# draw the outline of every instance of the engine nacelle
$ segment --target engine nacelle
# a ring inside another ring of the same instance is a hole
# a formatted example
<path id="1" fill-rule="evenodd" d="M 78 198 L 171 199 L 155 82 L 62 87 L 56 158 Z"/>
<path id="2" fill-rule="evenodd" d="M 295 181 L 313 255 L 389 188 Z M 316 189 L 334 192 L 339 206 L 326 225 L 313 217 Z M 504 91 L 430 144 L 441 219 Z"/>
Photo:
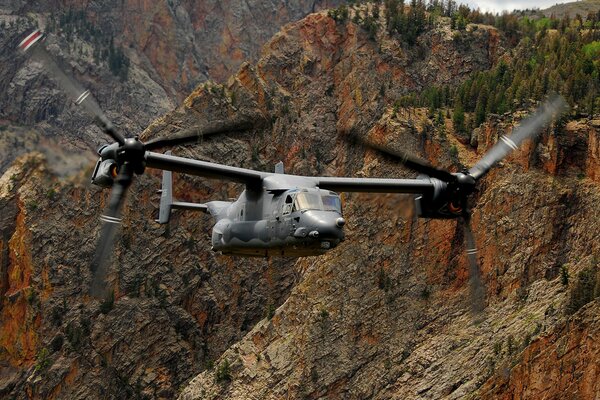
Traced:
<path id="1" fill-rule="evenodd" d="M 431 178 L 424 176 L 419 176 L 419 179 L 429 180 L 433 184 L 434 188 L 433 193 L 429 195 L 420 195 L 415 197 L 415 203 L 418 216 L 423 218 L 446 219 L 451 219 L 459 217 L 464 214 L 463 205 L 466 204 L 466 196 L 470 195 L 475 190 L 475 180 L 471 175 L 462 172 L 452 173 L 456 177 L 456 181 L 450 182 L 445 182 L 435 178 Z"/>
<path id="2" fill-rule="evenodd" d="M 417 178 L 430 181 L 434 187 L 433 193 L 429 195 L 419 195 L 415 196 L 415 204 L 418 217 L 422 218 L 445 219 L 455 218 L 460 215 L 462 209 L 455 207 L 452 202 L 451 189 L 447 183 L 435 178 L 432 178 L 424 176 L 420 176 Z"/>
<path id="3" fill-rule="evenodd" d="M 108 188 L 112 186 L 115 179 L 118 173 L 118 165 L 115 160 L 109 159 L 105 160 L 99 159 L 94 170 L 91 180 L 91 183 L 98 186 Z"/>

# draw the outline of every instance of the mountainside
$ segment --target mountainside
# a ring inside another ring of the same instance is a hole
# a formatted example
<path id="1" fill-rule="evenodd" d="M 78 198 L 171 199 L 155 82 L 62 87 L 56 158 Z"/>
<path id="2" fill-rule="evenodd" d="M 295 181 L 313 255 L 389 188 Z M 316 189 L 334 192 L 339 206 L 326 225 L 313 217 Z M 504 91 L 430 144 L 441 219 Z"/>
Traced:
<path id="1" fill-rule="evenodd" d="M 486 177 L 475 200 L 473 222 L 487 295 L 484 313 L 473 316 L 468 299 L 468 272 L 462 227 L 454 220 L 415 220 L 413 206 L 405 195 L 344 194 L 347 240 L 325 256 L 300 259 L 248 259 L 220 256 L 209 251 L 211 219 L 201 214 L 175 213 L 169 228 L 154 224 L 161 173 L 150 171 L 135 181 L 125 209 L 121 239 L 117 244 L 109 278 L 115 297 L 102 302 L 88 298 L 89 268 L 98 233 L 98 218 L 109 194 L 87 184 L 91 169 L 52 170 L 55 164 L 36 152 L 22 157 L 8 167 L 0 179 L 0 368 L 0 398 L 205 398 L 210 399 L 285 398 L 556 398 L 566 396 L 595 397 L 600 391 L 595 375 L 598 334 L 598 282 L 600 171 L 599 115 L 574 112 L 549 128 Z M 319 12 L 285 27 L 265 45 L 257 63 L 246 63 L 224 84 L 208 82 L 197 87 L 178 108 L 151 123 L 141 137 L 146 139 L 173 134 L 183 128 L 200 127 L 222 121 L 237 121 L 252 125 L 250 130 L 171 149 L 175 154 L 269 171 L 281 159 L 288 173 L 351 176 L 410 177 L 415 175 L 348 140 L 352 134 L 415 153 L 442 167 L 469 166 L 528 113 L 525 106 L 536 102 L 516 96 L 510 105 L 518 111 L 489 116 L 467 136 L 455 129 L 452 106 L 431 110 L 414 99 L 432 87 L 464 87 L 478 72 L 491 70 L 517 56 L 503 31 L 479 23 L 457 29 L 453 18 L 440 17 L 409 44 L 405 36 L 375 28 L 351 8 L 345 19 L 338 13 Z M 240 193 L 240 186 L 175 174 L 175 195 L 185 201 L 225 200 Z M 362 16 L 373 15 L 373 5 L 360 6 Z"/>
<path id="2" fill-rule="evenodd" d="M 591 268 L 595 277 L 598 229 L 596 205 L 600 195 L 598 188 L 598 120 L 583 119 L 546 131 L 537 145 L 530 145 L 487 178 L 476 205 L 474 220 L 489 304 L 482 316 L 472 317 L 466 300 L 468 275 L 460 227 L 453 221 L 411 221 L 411 208 L 394 196 L 347 195 L 348 241 L 327 256 L 297 262 L 304 276 L 272 318 L 261 321 L 244 339 L 226 352 L 214 367 L 195 378 L 179 398 L 246 398 L 249 392 L 257 398 L 461 398 L 466 397 L 551 398 L 568 393 L 598 394 L 600 388 L 592 378 L 596 367 L 586 363 L 595 353 L 597 302 L 575 322 L 565 322 L 565 309 L 574 296 L 561 277 L 561 271 L 568 270 L 574 287 L 578 287 L 577 272 Z M 374 46 L 351 24 L 337 24 L 323 15 L 310 17 L 282 31 L 267 47 L 269 54 L 230 83 L 229 88 L 239 98 L 237 86 L 247 81 L 258 107 L 273 86 L 284 96 L 301 85 L 304 91 L 291 97 L 288 121 L 274 123 L 273 143 L 284 143 L 283 148 L 266 148 L 265 155 L 278 149 L 294 172 L 378 176 L 406 176 L 367 152 L 363 153 L 345 143 L 344 136 L 351 131 L 420 152 L 438 165 L 450 164 L 453 145 L 460 161 L 469 166 L 525 113 L 490 120 L 475 131 L 476 150 L 461 143 L 460 135 L 447 137 L 426 118 L 426 110 L 398 109 L 387 104 L 406 90 L 421 90 L 424 84 L 444 84 L 446 60 L 461 60 L 445 24 L 419 38 L 428 50 L 422 60 L 408 56 L 403 63 L 404 49 L 395 50 L 385 38 Z M 192 122 L 189 108 L 209 102 L 210 93 L 197 90 L 176 113 L 163 119 L 150 130 L 164 132 L 176 119 Z M 497 31 L 479 28 L 466 37 L 467 49 L 500 49 Z M 492 65 L 499 55 L 488 51 L 457 68 L 450 75 L 453 79 Z M 573 364 L 569 377 L 541 379 L 533 370 L 563 371 L 563 361 Z M 560 341 L 562 348 L 542 360 L 534 359 L 547 341 Z M 324 149 L 314 161 L 302 155 L 302 148 Z M 315 126 L 316 136 L 308 135 L 306 125 L 295 126 L 297 120 Z M 298 131 L 291 139 L 278 134 L 278 129 Z M 330 131 L 322 119 L 335 121 L 335 131 Z M 319 101 L 324 89 L 333 98 Z M 592 336 L 583 343 L 581 331 Z M 572 342 L 572 352 L 563 348 Z M 322 169 L 319 160 L 328 164 Z"/>
<path id="3" fill-rule="evenodd" d="M 570 3 L 557 4 L 542 11 L 548 17 L 554 15 L 558 18 L 562 18 L 563 16 L 568 15 L 573 18 L 578 14 L 584 17 L 588 15 L 588 13 L 597 13 L 600 9 L 600 1 L 596 0 L 580 0 L 582 1 L 568 2 Z"/>
<path id="4" fill-rule="evenodd" d="M 154 119 L 171 110 L 200 83 L 208 79 L 223 80 L 237 70 L 242 61 L 256 59 L 263 44 L 285 23 L 297 20 L 311 12 L 339 4 L 340 0 L 299 0 L 282 3 L 275 1 L 208 1 L 186 2 L 111 1 L 105 2 L 44 0 L 35 2 L 17 1 L 0 2 L 0 87 L 0 125 L 2 140 L 11 144 L 0 157 L 8 162 L 33 147 L 43 136 L 68 149 L 91 155 L 89 149 L 106 142 L 88 116 L 73 103 L 39 67 L 16 51 L 18 43 L 37 26 L 48 33 L 48 47 L 55 57 L 69 70 L 73 69 L 77 80 L 91 90 L 108 116 L 121 131 L 130 136 L 138 134 Z M 24 128 L 34 130 L 26 143 L 18 136 Z"/>

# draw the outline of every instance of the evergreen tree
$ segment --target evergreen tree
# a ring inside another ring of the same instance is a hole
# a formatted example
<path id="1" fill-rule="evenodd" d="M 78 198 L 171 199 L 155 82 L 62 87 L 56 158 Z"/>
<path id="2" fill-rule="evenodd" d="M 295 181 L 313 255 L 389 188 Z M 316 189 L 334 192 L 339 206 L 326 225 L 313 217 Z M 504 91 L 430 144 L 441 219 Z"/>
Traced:
<path id="1" fill-rule="evenodd" d="M 466 131 L 464 110 L 462 105 L 459 101 L 455 106 L 454 108 L 453 119 L 452 118 L 454 130 L 457 133 L 465 133 Z"/>

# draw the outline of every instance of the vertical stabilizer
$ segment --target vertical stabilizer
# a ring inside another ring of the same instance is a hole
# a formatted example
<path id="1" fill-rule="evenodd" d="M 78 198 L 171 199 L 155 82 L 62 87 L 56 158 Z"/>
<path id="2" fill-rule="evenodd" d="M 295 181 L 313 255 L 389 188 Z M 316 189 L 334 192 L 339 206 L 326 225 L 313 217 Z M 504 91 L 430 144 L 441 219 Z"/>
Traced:
<path id="1" fill-rule="evenodd" d="M 173 202 L 172 189 L 172 171 L 163 170 L 162 183 L 161 195 L 159 213 L 159 217 L 157 221 L 161 224 L 165 224 L 169 222 L 171 211 L 171 207 Z M 171 152 L 169 151 L 165 153 L 170 156 Z"/>
<path id="2" fill-rule="evenodd" d="M 275 166 L 275 171 L 273 171 L 277 174 L 284 174 L 284 165 L 282 161 L 279 161 Z"/>
<path id="3" fill-rule="evenodd" d="M 163 170 L 162 181 L 162 186 L 160 191 L 161 195 L 159 211 L 159 217 L 156 221 L 161 224 L 166 224 L 169 222 L 172 209 L 179 209 L 193 211 L 201 211 L 205 213 L 210 212 L 206 204 L 175 201 L 173 200 L 172 181 L 172 171 Z M 171 155 L 170 150 L 164 154 Z"/>

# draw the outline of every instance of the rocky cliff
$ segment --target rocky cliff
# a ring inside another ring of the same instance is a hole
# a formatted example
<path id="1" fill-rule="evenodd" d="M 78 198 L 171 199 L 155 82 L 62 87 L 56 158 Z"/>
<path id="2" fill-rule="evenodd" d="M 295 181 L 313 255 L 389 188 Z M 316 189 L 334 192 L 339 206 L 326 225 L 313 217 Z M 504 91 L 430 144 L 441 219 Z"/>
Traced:
<path id="1" fill-rule="evenodd" d="M 84 183 L 90 171 L 70 171 L 59 176 L 40 153 L 23 157 L 9 167 L 0 180 L 1 351 L 0 395 L 21 398 L 216 398 L 318 398 L 381 398 L 556 397 L 560 394 L 598 393 L 589 360 L 595 360 L 597 302 L 576 308 L 590 299 L 588 284 L 598 253 L 598 120 L 578 118 L 549 130 L 486 177 L 476 198 L 473 220 L 487 294 L 487 308 L 477 317 L 470 313 L 462 228 L 454 221 L 414 220 L 412 207 L 404 196 L 345 195 L 346 242 L 324 257 L 295 260 L 250 260 L 219 256 L 209 251 L 210 218 L 202 215 L 176 214 L 167 229 L 151 222 L 156 212 L 159 172 L 150 172 L 136 180 L 125 211 L 123 229 L 109 277 L 115 300 L 100 302 L 85 295 L 90 279 L 89 266 L 98 232 L 98 214 L 107 201 L 107 194 Z M 471 142 L 454 135 L 450 118 L 443 118 L 444 131 L 430 120 L 425 109 L 395 106 L 396 99 L 434 84 L 455 84 L 507 56 L 502 33 L 482 25 L 456 35 L 446 18 L 419 37 L 415 47 L 381 31 L 374 37 L 357 23 L 334 20 L 323 11 L 283 28 L 265 47 L 257 63 L 247 63 L 225 84 L 207 83 L 196 88 L 181 106 L 150 124 L 142 138 L 169 135 L 183 128 L 236 119 L 252 123 L 252 130 L 173 149 L 176 154 L 266 170 L 282 159 L 289 173 L 359 176 L 413 176 L 407 171 L 347 141 L 348 134 L 357 134 L 407 149 L 447 168 L 470 165 L 527 112 L 491 118 L 474 132 Z M 240 193 L 238 186 L 176 175 L 176 196 L 185 200 L 225 199 Z M 549 371 L 548 378 L 539 378 L 539 370 Z"/>
<path id="2" fill-rule="evenodd" d="M 185 292 L 175 302 L 181 311 L 168 311 L 163 272 L 151 280 L 141 265 L 128 279 L 134 298 L 148 295 L 161 297 L 162 311 L 155 311 L 155 305 L 135 302 L 122 311 L 129 316 L 107 321 L 99 332 L 114 330 L 118 333 L 99 346 L 91 342 L 99 307 L 83 297 L 82 279 L 88 274 L 88 260 L 94 244 L 96 213 L 85 211 L 92 201 L 95 208 L 104 206 L 105 198 L 98 202 L 99 192 L 86 186 L 93 160 L 90 148 L 106 141 L 93 126 L 89 117 L 75 107 L 37 65 L 14 51 L 25 33 L 39 26 L 49 34 L 47 46 L 60 63 L 96 95 L 103 109 L 124 134 L 138 134 L 150 121 L 169 110 L 199 82 L 209 77 L 215 79 L 236 69 L 241 58 L 254 59 L 262 43 L 282 24 L 337 2 L 235 3 L 210 2 L 190 4 L 124 2 L 48 2 L 0 2 L 0 57 L 3 67 L 0 72 L 0 173 L 2 180 L 2 237 L 0 241 L 1 343 L 0 357 L 1 371 L 0 396 L 57 397 L 130 397 L 133 393 L 150 397 L 172 397 L 182 382 L 204 367 L 272 308 L 281 303 L 294 279 L 290 268 L 277 268 L 279 262 L 248 262 L 227 259 L 223 261 L 239 279 L 224 278 L 222 288 L 199 292 L 192 289 L 209 277 L 209 262 L 189 261 L 184 274 L 185 285 L 175 280 L 173 285 Z M 197 243 L 203 242 L 211 223 L 206 220 L 206 227 L 190 233 L 182 243 L 188 257 L 178 250 L 178 258 L 195 257 Z M 113 346 L 124 339 L 139 346 L 136 351 L 120 353 L 115 360 L 121 370 L 111 368 Z M 210 303 L 237 310 L 243 308 L 232 325 Z M 197 197 L 204 190 L 228 197 L 224 184 L 199 189 L 187 182 Z M 224 337 L 210 344 L 201 331 L 214 330 Z M 138 316 L 141 323 L 116 329 L 120 321 L 133 321 Z M 36 150 L 42 153 L 12 162 L 21 154 Z M 154 363 L 146 358 L 152 346 L 162 348 L 156 351 Z M 104 382 L 110 382 L 115 388 L 96 392 Z M 52 217 L 47 210 L 66 210 L 71 219 L 61 212 Z M 234 292 L 257 299 L 241 301 Z M 64 355 L 55 360 L 52 355 L 63 348 Z M 169 261 L 162 266 L 176 276 Z M 152 206 L 146 210 L 146 218 L 155 211 Z M 56 237 L 49 232 L 56 230 L 64 232 Z M 158 181 L 151 180 L 151 193 Z M 213 258 L 204 248 L 203 257 Z M 117 299 L 123 296 L 115 286 Z M 169 229 L 158 234 L 170 236 Z"/>
<path id="3" fill-rule="evenodd" d="M 545 131 L 538 142 L 531 143 L 485 179 L 474 209 L 474 221 L 484 279 L 487 287 L 487 307 L 482 315 L 474 316 L 468 310 L 467 272 L 460 226 L 451 221 L 413 221 L 408 204 L 395 196 L 347 195 L 348 241 L 326 257 L 298 261 L 297 268 L 303 272 L 301 281 L 271 319 L 262 320 L 244 339 L 225 352 L 213 369 L 204 372 L 192 381 L 179 398 L 247 398 L 249 392 L 257 398 L 478 398 L 550 398 L 579 393 L 592 399 L 599 394 L 590 360 L 594 357 L 596 302 L 572 320 L 567 310 L 579 293 L 578 271 L 595 271 L 598 230 L 596 205 L 600 195 L 596 175 L 597 120 L 581 119 Z M 417 58 L 384 35 L 374 44 L 354 24 L 337 24 L 323 15 L 313 16 L 286 28 L 267 45 L 268 51 L 255 67 L 249 66 L 222 90 L 238 94 L 240 85 L 246 86 L 262 116 L 270 87 L 276 98 L 293 93 L 275 117 L 271 136 L 274 147 L 259 148 L 259 157 L 277 151 L 295 169 L 291 172 L 405 177 L 407 173 L 347 144 L 345 134 L 354 132 L 420 152 L 438 165 L 471 164 L 527 113 L 523 112 L 490 120 L 474 133 L 476 149 L 433 127 L 424 110 L 392 108 L 390 100 L 411 89 L 419 90 L 429 82 L 444 83 L 458 80 L 476 68 L 486 68 L 500 56 L 489 49 L 503 49 L 495 30 L 471 30 L 466 42 L 474 57 L 454 66 L 447 60 L 461 60 L 459 48 L 444 24 L 418 40 L 429 50 Z M 206 104 L 205 92 L 199 91 L 178 112 L 159 121 L 150 131 L 166 131 L 174 119 L 193 117 L 194 104 Z M 295 131 L 291 137 L 282 132 Z"/>
<path id="4" fill-rule="evenodd" d="M 109 117 L 127 135 L 139 134 L 152 120 L 171 110 L 200 83 L 208 79 L 221 81 L 236 71 L 243 60 L 256 60 L 262 46 L 283 24 L 300 19 L 308 13 L 339 4 L 339 0 L 301 0 L 282 3 L 275 1 L 208 1 L 186 2 L 113 1 L 103 2 L 49 0 L 36 2 L 8 1 L 0 2 L 0 62 L 3 66 L 0 72 L 0 124 L 3 140 L 12 144 L 0 158 L 9 161 L 39 143 L 34 138 L 25 142 L 20 132 L 25 128 L 70 149 L 85 152 L 105 142 L 89 116 L 75 106 L 40 69 L 38 64 L 33 63 L 15 51 L 18 43 L 29 32 L 38 27 L 48 33 L 48 46 L 51 52 L 68 71 L 72 71 L 77 79 L 94 94 Z M 45 146 L 37 145 L 39 151 Z"/>

